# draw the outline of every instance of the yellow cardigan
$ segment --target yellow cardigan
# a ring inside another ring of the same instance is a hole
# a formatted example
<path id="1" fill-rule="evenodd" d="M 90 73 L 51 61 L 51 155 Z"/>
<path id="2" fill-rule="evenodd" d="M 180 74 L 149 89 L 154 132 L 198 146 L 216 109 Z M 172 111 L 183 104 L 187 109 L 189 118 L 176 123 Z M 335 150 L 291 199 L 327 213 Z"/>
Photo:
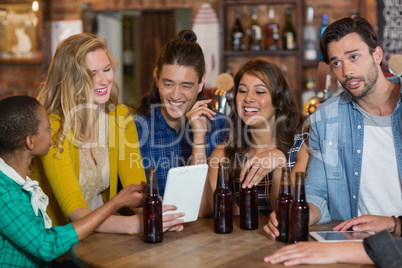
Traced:
<path id="1" fill-rule="evenodd" d="M 64 151 L 55 158 L 56 149 L 51 147 L 47 155 L 33 161 L 33 178 L 39 181 L 40 185 L 43 190 L 49 197 L 49 204 L 47 211 L 53 222 L 53 226 L 68 224 L 68 216 L 76 209 L 80 207 L 87 208 L 79 183 L 79 149 L 66 138 L 63 144 Z M 140 184 L 141 181 L 146 181 L 145 173 L 142 165 L 142 161 L 138 141 L 137 129 L 127 107 L 119 103 L 116 110 L 109 112 L 109 134 L 108 138 L 109 152 L 110 186 L 102 195 L 105 202 L 117 195 L 118 177 L 119 176 L 123 187 L 133 184 Z M 60 127 L 60 116 L 56 115 L 49 116 L 53 136 Z M 117 123 L 115 115 L 117 109 Z"/>

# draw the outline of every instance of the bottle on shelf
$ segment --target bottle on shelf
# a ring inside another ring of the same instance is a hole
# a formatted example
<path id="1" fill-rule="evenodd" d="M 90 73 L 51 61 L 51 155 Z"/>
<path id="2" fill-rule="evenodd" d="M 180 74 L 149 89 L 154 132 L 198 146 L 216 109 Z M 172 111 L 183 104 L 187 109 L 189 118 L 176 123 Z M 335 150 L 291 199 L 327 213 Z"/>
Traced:
<path id="1" fill-rule="evenodd" d="M 232 28 L 231 36 L 232 42 L 232 47 L 231 47 L 233 51 L 243 51 L 245 47 L 244 40 L 244 32 L 243 27 L 241 23 L 241 10 L 240 8 L 236 8 L 236 19 L 234 24 Z"/>
<path id="2" fill-rule="evenodd" d="M 322 17 L 322 21 L 319 32 L 319 40 L 320 40 L 323 33 L 328 26 L 328 16 L 327 14 L 323 14 Z M 321 61 L 323 60 L 320 48 L 319 51 L 318 60 Z"/>
<path id="3" fill-rule="evenodd" d="M 260 51 L 261 49 L 262 35 L 262 31 L 261 27 L 258 22 L 257 7 L 252 7 L 251 10 L 251 20 L 250 24 L 248 28 L 249 36 L 249 50 L 252 51 Z"/>
<path id="4" fill-rule="evenodd" d="M 123 20 L 123 27 L 124 32 L 123 39 L 123 71 L 124 75 L 131 76 L 133 76 L 134 68 L 134 57 L 133 42 L 132 25 L 132 21 L 130 17 L 124 17 Z"/>
<path id="5" fill-rule="evenodd" d="M 302 112 L 306 114 L 308 114 L 308 107 L 309 103 L 312 98 L 316 97 L 315 87 L 315 83 L 312 77 L 310 75 L 307 79 L 305 86 L 305 89 L 301 96 L 302 102 Z"/>
<path id="6" fill-rule="evenodd" d="M 300 241 L 308 241 L 309 235 L 309 206 L 306 200 L 305 195 L 305 188 L 304 184 L 305 174 L 304 172 L 296 172 L 295 198 L 294 199 L 290 206 L 289 225 L 289 236 L 288 243 L 291 244 L 296 243 Z"/>
<path id="7" fill-rule="evenodd" d="M 240 187 L 239 193 L 240 213 L 240 228 L 242 229 L 249 230 L 258 229 L 258 208 L 257 191 L 256 186 L 249 188 L 244 188 Z"/>
<path id="8" fill-rule="evenodd" d="M 317 50 L 316 46 L 317 38 L 317 32 L 315 27 L 313 23 L 314 13 L 313 7 L 310 4 L 307 8 L 306 17 L 306 22 L 303 28 L 303 54 L 304 60 L 311 61 L 317 60 Z"/>
<path id="9" fill-rule="evenodd" d="M 265 27 L 265 46 L 266 50 L 273 51 L 275 51 L 279 49 L 278 45 L 279 37 L 279 28 L 277 23 L 275 23 L 275 10 L 272 6 L 269 9 L 269 21 L 267 25 Z"/>
<path id="10" fill-rule="evenodd" d="M 159 194 L 157 179 L 155 172 L 156 172 L 156 168 L 148 168 L 147 177 L 147 190 L 143 205 L 143 218 L 144 238 L 144 242 L 149 243 L 155 243 L 162 242 L 163 238 L 162 211 L 162 200 Z"/>
<path id="11" fill-rule="evenodd" d="M 290 205 L 293 200 L 291 185 L 290 170 L 287 166 L 286 168 L 282 168 L 282 173 L 281 177 L 279 195 L 276 201 L 276 210 L 278 223 L 278 227 L 279 235 L 275 240 L 282 242 L 288 242 L 289 222 L 289 209 Z"/>
<path id="12" fill-rule="evenodd" d="M 293 26 L 292 19 L 292 9 L 290 8 L 286 8 L 285 26 L 284 27 L 282 36 L 283 44 L 283 49 L 286 50 L 295 50 L 296 48 L 296 33 Z"/>
<path id="13" fill-rule="evenodd" d="M 232 200 L 232 193 L 228 186 L 228 182 L 229 178 L 227 168 L 224 163 L 220 162 L 218 172 L 217 185 L 214 194 L 214 229 L 215 233 L 224 234 L 231 233 L 233 230 L 233 223 Z"/>

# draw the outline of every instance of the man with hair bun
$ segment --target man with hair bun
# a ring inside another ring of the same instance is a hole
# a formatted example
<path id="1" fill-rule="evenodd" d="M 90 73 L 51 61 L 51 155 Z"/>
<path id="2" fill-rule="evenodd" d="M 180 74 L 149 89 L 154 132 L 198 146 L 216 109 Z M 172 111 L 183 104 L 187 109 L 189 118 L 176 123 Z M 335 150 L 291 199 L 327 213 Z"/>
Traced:
<path id="1" fill-rule="evenodd" d="M 145 170 L 150 167 L 155 167 L 160 193 L 163 197 L 169 168 L 180 166 L 206 163 L 208 157 L 214 148 L 223 141 L 227 132 L 227 120 L 224 115 L 210 109 L 208 105 L 212 101 L 204 97 L 205 69 L 204 55 L 200 45 L 196 42 L 197 38 L 194 32 L 190 30 L 182 30 L 176 37 L 164 45 L 156 61 L 154 72 L 154 80 L 151 88 L 143 97 L 140 105 L 137 109 L 137 114 L 134 118 L 137 128 L 142 158 Z"/>

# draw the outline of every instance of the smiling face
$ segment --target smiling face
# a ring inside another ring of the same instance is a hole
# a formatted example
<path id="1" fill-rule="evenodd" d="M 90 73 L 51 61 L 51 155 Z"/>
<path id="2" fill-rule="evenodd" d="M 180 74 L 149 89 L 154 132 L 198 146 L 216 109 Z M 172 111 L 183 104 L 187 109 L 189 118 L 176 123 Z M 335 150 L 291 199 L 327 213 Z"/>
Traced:
<path id="1" fill-rule="evenodd" d="M 379 65 L 382 59 L 382 50 L 378 47 L 376 48 L 373 54 L 371 54 L 367 45 L 357 33 L 351 33 L 342 38 L 339 41 L 328 43 L 328 53 L 330 65 L 335 75 L 345 90 L 357 99 L 367 97 L 375 89 L 377 80 L 379 75 Z"/>
<path id="2" fill-rule="evenodd" d="M 188 111 L 190 111 L 203 87 L 204 83 L 204 76 L 200 84 L 198 82 L 199 78 L 194 68 L 186 66 L 172 65 L 168 65 L 164 64 L 160 73 L 155 79 L 161 101 L 161 113 L 168 124 L 176 130 L 179 125 L 179 129 L 184 119 L 184 117 Z"/>
<path id="3" fill-rule="evenodd" d="M 112 68 L 111 63 L 103 49 L 98 49 L 88 53 L 86 57 L 86 61 L 88 68 L 92 71 L 93 75 L 94 92 L 94 96 L 93 101 L 97 104 L 106 103 L 109 99 L 111 90 L 112 90 L 114 78 L 114 72 Z"/>
<path id="4" fill-rule="evenodd" d="M 272 99 L 271 94 L 266 86 L 260 79 L 255 76 L 248 73 L 245 73 L 240 80 L 236 97 L 236 103 L 237 111 L 243 122 L 251 127 L 256 128 L 265 128 L 269 125 L 271 125 L 275 118 L 275 109 L 272 104 Z"/>

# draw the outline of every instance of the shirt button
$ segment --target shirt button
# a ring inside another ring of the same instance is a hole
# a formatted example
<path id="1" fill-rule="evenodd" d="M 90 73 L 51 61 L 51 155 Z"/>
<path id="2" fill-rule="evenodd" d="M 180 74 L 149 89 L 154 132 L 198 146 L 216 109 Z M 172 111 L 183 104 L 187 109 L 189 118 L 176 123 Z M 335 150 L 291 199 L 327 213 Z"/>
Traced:
<path id="1" fill-rule="evenodd" d="M 357 153 L 360 154 L 361 152 L 361 150 L 357 150 Z"/>
<path id="2" fill-rule="evenodd" d="M 353 195 L 353 199 L 356 199 L 356 195 Z"/>
<path id="3" fill-rule="evenodd" d="M 359 125 L 356 127 L 359 129 L 361 129 L 361 126 Z"/>
<path id="4" fill-rule="evenodd" d="M 356 172 L 353 174 L 357 176 L 358 174 L 358 172 Z"/>
<path id="5" fill-rule="evenodd" d="M 327 144 L 332 145 L 332 142 L 331 141 Z"/>

